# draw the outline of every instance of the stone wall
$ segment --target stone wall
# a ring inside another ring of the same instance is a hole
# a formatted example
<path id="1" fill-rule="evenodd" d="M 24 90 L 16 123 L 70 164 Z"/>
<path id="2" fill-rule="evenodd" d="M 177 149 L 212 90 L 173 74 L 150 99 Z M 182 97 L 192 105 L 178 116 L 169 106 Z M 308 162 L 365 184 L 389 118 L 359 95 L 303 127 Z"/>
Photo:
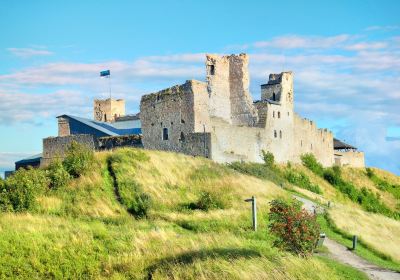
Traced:
<path id="1" fill-rule="evenodd" d="M 197 81 L 191 80 L 182 85 L 178 85 L 159 92 L 143 96 L 141 100 L 141 119 L 144 148 L 162 150 L 169 150 L 179 152 L 183 152 L 183 147 L 186 141 L 190 140 L 189 134 L 195 132 L 203 132 L 204 128 L 208 129 L 208 115 L 207 111 L 208 103 L 208 97 L 205 83 Z"/>
<path id="2" fill-rule="evenodd" d="M 333 136 L 332 132 L 326 129 L 318 129 L 314 121 L 302 118 L 295 114 L 294 131 L 294 139 L 292 144 L 294 153 L 295 162 L 300 162 L 300 157 L 302 154 L 311 153 L 315 155 L 319 162 L 325 166 L 331 166 L 334 164 L 333 145 Z"/>
<path id="3" fill-rule="evenodd" d="M 364 153 L 363 152 L 355 151 L 336 151 L 334 152 L 335 158 L 335 164 L 341 166 L 364 167 L 365 167 Z"/>
<path id="4" fill-rule="evenodd" d="M 91 149 L 95 149 L 95 138 L 91 135 L 87 135 L 82 134 L 78 135 L 73 135 L 61 137 L 49 137 L 43 139 L 43 154 L 40 166 L 46 166 L 54 159 L 59 158 L 63 158 L 67 149 L 72 142 L 75 141 L 84 145 L 85 145 Z"/>
<path id="5" fill-rule="evenodd" d="M 99 150 L 108 150 L 113 149 L 119 147 L 137 147 L 141 148 L 143 147 L 142 142 L 141 135 L 122 135 L 120 136 L 101 137 L 96 139 L 96 148 Z"/>
<path id="6" fill-rule="evenodd" d="M 245 53 L 238 55 L 222 56 L 214 55 L 207 55 L 206 59 L 207 73 L 207 80 L 209 96 L 209 111 L 210 117 L 220 118 L 235 125 L 244 125 L 253 126 L 257 121 L 257 111 L 253 104 L 249 89 L 248 57 Z"/>
<path id="7" fill-rule="evenodd" d="M 261 100 L 267 99 L 279 102 L 282 105 L 292 110 L 294 106 L 293 102 L 294 98 L 293 81 L 293 72 L 283 72 L 279 74 L 270 74 L 269 77 L 268 83 L 261 85 Z"/>
<path id="8" fill-rule="evenodd" d="M 97 100 L 99 99 L 94 100 L 94 120 L 104 122 L 114 122 L 116 117 L 120 117 L 125 115 L 125 102 L 122 98 L 117 100 L 108 98 L 109 99 L 101 100 Z"/>
<path id="9" fill-rule="evenodd" d="M 69 120 L 66 118 L 62 117 L 58 117 L 58 136 L 63 137 L 61 136 L 66 136 L 70 135 L 70 129 Z"/>

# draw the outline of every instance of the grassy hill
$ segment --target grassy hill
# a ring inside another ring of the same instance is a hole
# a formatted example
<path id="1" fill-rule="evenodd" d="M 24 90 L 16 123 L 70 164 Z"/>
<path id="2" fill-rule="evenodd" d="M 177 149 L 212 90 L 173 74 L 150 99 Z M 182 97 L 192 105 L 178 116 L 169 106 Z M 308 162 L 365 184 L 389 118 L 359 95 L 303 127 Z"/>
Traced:
<path id="1" fill-rule="evenodd" d="M 334 201 L 333 206 L 328 212 L 338 228 L 348 234 L 357 233 L 365 243 L 372 257 L 392 268 L 396 268 L 400 262 L 399 248 L 400 222 L 392 218 L 364 211 L 360 205 L 350 200 L 325 180 L 303 166 L 279 167 L 281 172 L 257 176 L 243 169 L 239 172 L 228 166 L 218 164 L 203 158 L 198 158 L 172 153 L 134 149 L 121 149 L 113 152 L 96 153 L 94 166 L 88 173 L 71 181 L 67 186 L 45 192 L 37 198 L 38 205 L 34 210 L 20 213 L 0 212 L 0 278 L 38 279 L 85 278 L 104 279 L 286 279 L 366 279 L 364 274 L 320 255 L 307 258 L 301 258 L 279 250 L 272 246 L 273 238 L 267 231 L 268 202 L 277 197 L 289 197 L 295 192 L 321 202 Z M 305 174 L 311 183 L 319 186 L 323 193 L 317 194 L 286 181 L 284 172 L 289 171 Z M 258 207 L 259 231 L 255 233 L 251 229 L 250 205 L 243 200 L 253 195 L 257 197 Z M 381 190 L 384 201 L 394 211 L 398 201 L 391 192 Z M 394 185 L 400 181 L 397 176 L 374 169 L 376 174 Z M 354 180 L 367 180 L 372 188 L 377 188 L 363 170 Z M 343 171 L 343 177 L 349 176 L 355 173 Z M 282 181 L 286 189 L 279 187 Z"/>

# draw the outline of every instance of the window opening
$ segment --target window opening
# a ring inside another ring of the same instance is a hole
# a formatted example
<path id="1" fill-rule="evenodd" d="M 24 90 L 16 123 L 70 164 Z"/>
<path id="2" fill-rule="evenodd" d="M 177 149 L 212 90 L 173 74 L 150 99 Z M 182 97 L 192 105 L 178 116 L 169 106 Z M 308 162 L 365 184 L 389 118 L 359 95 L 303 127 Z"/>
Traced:
<path id="1" fill-rule="evenodd" d="M 163 140 L 168 140 L 168 135 L 169 137 L 168 132 L 168 128 L 163 128 L 163 135 L 162 133 L 163 137 Z"/>

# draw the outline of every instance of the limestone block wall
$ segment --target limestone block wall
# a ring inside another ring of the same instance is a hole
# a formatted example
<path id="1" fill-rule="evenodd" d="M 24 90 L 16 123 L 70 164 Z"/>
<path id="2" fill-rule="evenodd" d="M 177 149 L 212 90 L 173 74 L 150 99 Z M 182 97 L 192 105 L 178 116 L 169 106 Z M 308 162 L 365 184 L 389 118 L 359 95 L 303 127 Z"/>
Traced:
<path id="1" fill-rule="evenodd" d="M 273 153 L 276 161 L 280 162 L 294 161 L 293 141 L 294 135 L 294 127 L 293 112 L 288 108 L 284 106 L 277 104 L 267 104 L 267 115 L 265 128 L 264 135 L 266 146 L 265 150 Z"/>
<path id="2" fill-rule="evenodd" d="M 364 154 L 363 152 L 355 151 L 336 151 L 334 152 L 335 156 L 335 164 L 340 166 L 344 166 L 361 167 L 361 168 L 365 167 L 365 163 Z"/>
<path id="3" fill-rule="evenodd" d="M 116 117 L 120 117 L 125 115 L 125 101 L 122 99 L 117 99 L 117 100 L 108 98 L 110 99 L 101 100 L 97 100 L 99 99 L 94 100 L 94 120 L 98 121 L 107 122 L 114 122 Z"/>
<path id="4" fill-rule="evenodd" d="M 207 86 L 209 97 L 209 113 L 210 117 L 220 118 L 230 123 L 231 123 L 230 87 L 229 80 L 229 59 L 226 57 L 222 57 L 218 55 L 212 55 L 208 54 L 206 57 L 206 68 Z"/>
<path id="5" fill-rule="evenodd" d="M 195 156 L 202 156 L 208 158 L 212 157 L 211 156 L 211 134 L 209 133 L 190 133 L 182 143 L 181 150 L 182 148 L 182 153 Z"/>
<path id="6" fill-rule="evenodd" d="M 61 137 L 49 137 L 43 139 L 43 154 L 41 162 L 41 166 L 46 166 L 54 159 L 59 158 L 63 158 L 67 149 L 72 142 L 75 141 L 84 145 L 85 145 L 91 149 L 95 149 L 95 140 L 93 135 L 79 134 L 81 135 L 72 135 Z"/>
<path id="7" fill-rule="evenodd" d="M 211 157 L 214 161 L 223 163 L 224 162 L 242 161 L 255 162 L 263 162 L 261 154 L 261 150 L 266 150 L 268 144 L 265 140 L 265 129 L 257 127 L 240 126 L 236 126 L 217 118 L 211 118 Z"/>
<path id="8" fill-rule="evenodd" d="M 222 56 L 212 55 L 207 55 L 206 65 L 207 67 L 207 80 L 209 96 L 209 110 L 210 116 L 220 118 L 230 123 L 237 125 L 248 125 L 252 126 L 256 124 L 257 120 L 257 110 L 253 105 L 253 101 L 249 89 L 248 55 L 244 54 L 238 55 Z"/>
<path id="9" fill-rule="evenodd" d="M 58 136 L 66 136 L 70 135 L 70 129 L 69 120 L 67 118 L 59 117 L 58 118 Z"/>
<path id="10" fill-rule="evenodd" d="M 141 148 L 143 147 L 142 142 L 141 135 L 123 135 L 119 136 L 101 137 L 96 139 L 96 149 L 101 150 L 108 150 L 120 147 L 136 147 Z"/>
<path id="11" fill-rule="evenodd" d="M 257 110 L 253 105 L 253 101 L 251 95 L 249 91 L 249 77 L 248 64 L 249 60 L 247 54 L 241 54 L 239 55 L 234 55 L 228 56 L 229 62 L 229 74 L 230 96 L 231 114 L 232 124 L 239 125 L 243 125 L 254 126 L 257 121 Z"/>
<path id="12" fill-rule="evenodd" d="M 294 135 L 293 142 L 294 162 L 300 162 L 300 158 L 302 154 L 311 153 L 315 155 L 319 162 L 325 166 L 330 166 L 334 164 L 333 147 L 333 136 L 332 132 L 326 129 L 318 129 L 314 121 L 302 118 L 296 114 L 294 117 Z"/>
<path id="13" fill-rule="evenodd" d="M 167 150 L 179 152 L 183 152 L 187 141 L 191 139 L 189 134 L 196 132 L 203 132 L 205 127 L 207 132 L 208 128 L 209 130 L 207 109 L 208 105 L 208 95 L 205 83 L 191 80 L 182 85 L 178 85 L 155 93 L 143 96 L 141 100 L 141 118 L 143 141 L 144 148 L 151 149 Z"/>
<path id="14" fill-rule="evenodd" d="M 261 86 L 261 100 L 268 99 L 278 101 L 282 105 L 287 107 L 293 109 L 294 92 L 293 87 L 293 72 L 283 72 L 279 74 L 270 74 L 269 77 L 268 83 Z"/>

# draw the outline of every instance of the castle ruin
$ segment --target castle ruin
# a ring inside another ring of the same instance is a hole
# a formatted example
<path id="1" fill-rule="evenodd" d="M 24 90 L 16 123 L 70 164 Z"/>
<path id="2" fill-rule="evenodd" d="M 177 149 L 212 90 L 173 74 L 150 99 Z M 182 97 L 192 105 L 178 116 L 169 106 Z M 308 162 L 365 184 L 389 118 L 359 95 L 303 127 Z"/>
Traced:
<path id="1" fill-rule="evenodd" d="M 358 167 L 364 167 L 364 154 L 353 148 L 335 152 L 333 133 L 326 129 L 319 129 L 313 121 L 302 118 L 294 112 L 293 72 L 283 72 L 279 74 L 270 74 L 267 83 L 261 85 L 261 100 L 253 101 L 249 89 L 248 54 L 226 56 L 206 55 L 206 83 L 189 79 L 185 84 L 171 87 L 142 97 L 140 106 L 142 137 L 144 148 L 166 150 L 184 153 L 197 156 L 205 156 L 218 162 L 246 161 L 253 162 L 262 162 L 262 151 L 268 151 L 273 153 L 277 162 L 282 163 L 288 162 L 299 163 L 302 154 L 311 153 L 325 166 L 331 166 L 335 163 L 341 165 L 346 164 Z"/>

